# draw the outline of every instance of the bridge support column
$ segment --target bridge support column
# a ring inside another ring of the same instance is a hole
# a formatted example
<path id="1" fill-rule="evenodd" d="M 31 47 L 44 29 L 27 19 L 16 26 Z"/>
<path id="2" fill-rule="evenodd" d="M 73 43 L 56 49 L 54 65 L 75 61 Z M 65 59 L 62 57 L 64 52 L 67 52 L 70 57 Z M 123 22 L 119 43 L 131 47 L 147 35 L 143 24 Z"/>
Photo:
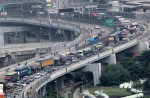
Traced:
<path id="1" fill-rule="evenodd" d="M 107 61 L 109 65 L 114 64 L 116 64 L 116 55 L 117 54 L 113 53 L 108 57 L 106 59 L 106 63 Z"/>
<path id="2" fill-rule="evenodd" d="M 100 80 L 99 79 L 101 75 L 101 63 L 91 63 L 93 64 L 89 64 L 81 69 L 82 70 L 80 71 L 87 72 L 89 71 L 93 73 L 94 86 L 97 86 L 95 85 L 100 84 Z"/>
<path id="3" fill-rule="evenodd" d="M 145 41 L 142 41 L 140 42 L 135 46 L 125 52 L 127 53 L 134 57 L 140 55 L 140 53 L 142 53 L 144 51 L 149 50 L 149 43 Z"/>
<path id="4" fill-rule="evenodd" d="M 1 33 L 2 32 L 0 28 L 0 45 L 0 46 L 4 46 L 5 45 L 4 42 L 4 33 Z"/>
<path id="5" fill-rule="evenodd" d="M 42 96 L 45 96 L 47 94 L 46 89 L 46 84 L 42 89 Z"/>
<path id="6" fill-rule="evenodd" d="M 144 51 L 149 50 L 149 43 L 145 41 L 141 42 L 138 44 L 138 48 L 139 52 L 140 52 Z"/>
<path id="7" fill-rule="evenodd" d="M 64 87 L 64 77 L 62 76 L 57 79 L 57 83 L 58 89 L 63 89 Z"/>
<path id="8" fill-rule="evenodd" d="M 25 41 L 24 35 L 22 31 L 21 33 L 20 31 L 18 39 L 18 43 L 24 43 Z"/>
<path id="9" fill-rule="evenodd" d="M 40 42 L 40 40 L 41 38 L 39 33 L 36 33 L 36 41 L 39 42 Z"/>

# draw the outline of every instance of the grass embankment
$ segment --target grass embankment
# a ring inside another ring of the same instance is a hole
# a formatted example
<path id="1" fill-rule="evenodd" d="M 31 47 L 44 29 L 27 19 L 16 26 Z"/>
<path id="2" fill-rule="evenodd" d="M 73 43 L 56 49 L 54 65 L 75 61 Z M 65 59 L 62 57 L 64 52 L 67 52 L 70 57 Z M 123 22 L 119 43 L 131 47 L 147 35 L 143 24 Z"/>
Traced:
<path id="1" fill-rule="evenodd" d="M 109 96 L 126 96 L 131 95 L 131 93 L 126 91 L 128 90 L 123 88 L 119 88 L 116 86 L 108 87 L 104 87 L 96 86 L 94 87 L 90 86 L 92 87 L 87 86 L 86 87 L 85 86 L 83 90 L 90 90 L 88 91 L 92 94 L 96 91 L 104 90 L 102 91 L 107 94 Z"/>

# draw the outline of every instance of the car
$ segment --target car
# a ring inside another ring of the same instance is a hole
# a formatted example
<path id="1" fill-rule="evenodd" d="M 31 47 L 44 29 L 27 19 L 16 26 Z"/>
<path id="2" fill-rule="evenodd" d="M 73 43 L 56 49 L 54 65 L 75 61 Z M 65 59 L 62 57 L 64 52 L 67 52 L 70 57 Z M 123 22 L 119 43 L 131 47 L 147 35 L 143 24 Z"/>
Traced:
<path id="1" fill-rule="evenodd" d="M 82 56 L 81 55 L 80 60 L 85 60 L 86 58 L 86 56 Z"/>
<path id="2" fill-rule="evenodd" d="M 70 65 L 71 63 L 71 61 L 66 61 L 65 65 Z"/>
<path id="3" fill-rule="evenodd" d="M 6 98 L 11 98 L 11 95 L 10 94 L 6 94 Z"/>
<path id="4" fill-rule="evenodd" d="M 43 76 L 48 73 L 46 72 L 42 72 L 40 73 L 42 77 Z"/>
<path id="5" fill-rule="evenodd" d="M 72 61 L 73 62 L 77 62 L 80 61 L 76 58 L 73 58 Z"/>
<path id="6" fill-rule="evenodd" d="M 26 84 L 30 84 L 31 80 L 30 82 L 30 79 L 26 81 Z"/>
<path id="7" fill-rule="evenodd" d="M 21 85 L 21 81 L 18 81 L 14 84 L 18 85 Z"/>
<path id="8" fill-rule="evenodd" d="M 22 91 L 22 87 L 18 87 L 17 90 Z"/>
<path id="9" fill-rule="evenodd" d="M 99 29 L 100 28 L 97 24 L 95 27 L 95 29 Z"/>
<path id="10" fill-rule="evenodd" d="M 48 73 L 50 73 L 54 71 L 51 69 L 45 69 L 44 71 Z"/>
<path id="11" fill-rule="evenodd" d="M 104 33 L 105 33 L 105 30 L 102 29 L 101 32 Z"/>
<path id="12" fill-rule="evenodd" d="M 58 70 L 60 68 L 56 66 L 51 67 L 50 69 L 54 70 Z"/>
<path id="13" fill-rule="evenodd" d="M 35 79 L 36 77 L 36 79 L 41 77 L 41 74 L 40 73 L 36 73 L 34 76 Z"/>
<path id="14" fill-rule="evenodd" d="M 20 92 L 16 92 L 15 94 L 14 92 L 14 98 L 20 98 L 19 93 Z"/>
<path id="15" fill-rule="evenodd" d="M 98 33 L 98 36 L 102 36 L 102 33 Z"/>
<path id="16" fill-rule="evenodd" d="M 26 87 L 24 86 L 26 86 L 26 82 L 22 82 L 22 86 Z"/>
<path id="17" fill-rule="evenodd" d="M 34 80 L 34 78 L 32 78 L 31 77 L 30 82 L 33 82 Z"/>

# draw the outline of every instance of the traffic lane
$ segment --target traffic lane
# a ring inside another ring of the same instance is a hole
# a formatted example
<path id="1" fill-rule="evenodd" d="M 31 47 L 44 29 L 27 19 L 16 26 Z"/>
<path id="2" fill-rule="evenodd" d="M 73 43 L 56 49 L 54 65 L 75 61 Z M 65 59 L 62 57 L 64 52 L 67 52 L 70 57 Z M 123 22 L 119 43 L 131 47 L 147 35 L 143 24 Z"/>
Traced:
<path id="1" fill-rule="evenodd" d="M 5 73 L 7 73 L 7 72 L 5 72 L 6 69 L 10 69 L 9 72 L 13 71 L 16 68 L 21 66 L 18 66 L 18 64 L 13 64 L 14 65 L 8 66 L 9 67 L 3 68 L 3 69 L 2 68 L 0 73 L 1 76 L 4 76 L 5 75 Z M 32 65 L 34 62 L 32 62 L 35 61 L 35 59 L 33 59 L 29 61 L 26 61 L 28 63 L 30 62 L 30 65 L 28 65 L 29 66 Z M 88 33 L 85 34 L 86 38 L 90 35 Z M 3 80 L 4 79 L 4 77 L 0 77 L 0 80 Z M 25 62 L 20 64 L 19 64 L 24 66 Z M 84 39 L 82 39 L 82 42 Z M 31 62 L 30 61 L 31 61 Z"/>

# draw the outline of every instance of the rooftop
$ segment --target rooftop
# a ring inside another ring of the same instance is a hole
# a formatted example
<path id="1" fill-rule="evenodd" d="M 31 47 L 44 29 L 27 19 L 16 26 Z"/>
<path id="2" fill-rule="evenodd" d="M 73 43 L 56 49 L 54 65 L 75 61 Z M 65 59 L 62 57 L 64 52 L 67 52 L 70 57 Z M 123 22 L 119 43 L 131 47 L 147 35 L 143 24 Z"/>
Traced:
<path id="1" fill-rule="evenodd" d="M 5 75 L 12 75 L 17 73 L 15 72 L 10 72 Z"/>

